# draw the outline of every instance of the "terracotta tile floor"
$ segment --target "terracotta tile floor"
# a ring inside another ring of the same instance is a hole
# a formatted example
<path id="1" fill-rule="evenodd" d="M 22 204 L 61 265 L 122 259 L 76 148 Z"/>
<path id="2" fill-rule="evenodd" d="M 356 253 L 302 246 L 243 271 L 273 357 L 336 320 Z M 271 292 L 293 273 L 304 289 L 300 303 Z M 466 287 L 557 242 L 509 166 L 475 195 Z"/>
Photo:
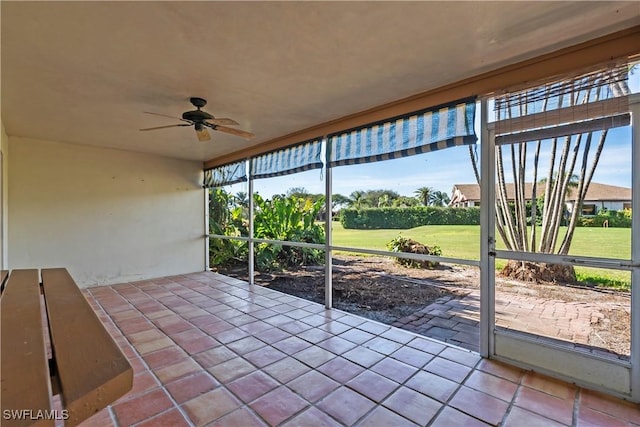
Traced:
<path id="1" fill-rule="evenodd" d="M 241 427 L 274 425 L 297 426 L 337 426 L 350 425 L 384 427 L 425 425 L 434 426 L 640 426 L 640 406 L 481 358 L 475 353 L 335 310 L 328 311 L 322 306 L 262 287 L 251 287 L 241 281 L 212 273 L 197 273 L 188 275 L 88 289 L 85 293 L 96 311 L 132 363 L 135 372 L 133 391 L 87 421 L 82 426 L 236 426 Z"/>

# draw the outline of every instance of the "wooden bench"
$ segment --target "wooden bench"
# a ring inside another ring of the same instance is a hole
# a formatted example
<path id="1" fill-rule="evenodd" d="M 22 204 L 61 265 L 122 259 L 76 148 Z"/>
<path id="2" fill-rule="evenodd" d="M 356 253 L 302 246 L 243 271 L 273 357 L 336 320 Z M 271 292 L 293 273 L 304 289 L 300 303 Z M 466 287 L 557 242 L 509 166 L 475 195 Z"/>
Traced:
<path id="1" fill-rule="evenodd" d="M 2 426 L 54 425 L 54 419 L 64 419 L 67 426 L 76 425 L 107 406 L 129 391 L 132 387 L 133 369 L 65 268 L 54 269 L 41 269 L 42 281 L 37 269 L 5 271 L 0 275 L 2 292 L 0 301 L 1 343 L 0 357 L 1 379 L 0 405 L 2 412 L 0 422 Z M 52 401 L 59 394 L 62 407 L 56 407 Z"/>

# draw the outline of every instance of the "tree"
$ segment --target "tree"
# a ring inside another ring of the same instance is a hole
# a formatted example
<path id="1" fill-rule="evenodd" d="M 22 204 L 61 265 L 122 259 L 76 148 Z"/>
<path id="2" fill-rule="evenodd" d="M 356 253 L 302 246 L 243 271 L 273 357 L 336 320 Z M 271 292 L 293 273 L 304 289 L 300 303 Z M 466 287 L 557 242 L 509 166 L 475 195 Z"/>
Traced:
<path id="1" fill-rule="evenodd" d="M 450 199 L 447 193 L 445 192 L 439 191 L 435 191 L 433 194 L 431 201 L 432 205 L 437 206 L 446 206 L 450 203 Z"/>
<path id="2" fill-rule="evenodd" d="M 378 199 L 377 207 L 381 208 L 386 207 L 390 207 L 391 205 L 391 201 L 389 195 L 385 194 L 382 194 Z"/>
<path id="3" fill-rule="evenodd" d="M 365 196 L 365 194 L 361 191 L 355 191 L 351 193 L 350 198 L 350 206 L 358 210 L 362 209 L 362 208 L 366 207 Z"/>
<path id="4" fill-rule="evenodd" d="M 600 158 L 607 136 L 607 129 L 596 132 L 592 131 L 570 136 L 551 138 L 546 177 L 540 178 L 540 154 L 543 140 L 496 146 L 496 229 L 508 250 L 567 255 L 569 251 L 583 202 Z M 610 78 L 611 70 L 578 78 L 563 86 L 559 94 L 550 95 L 552 86 L 497 98 L 496 105 L 502 104 L 507 119 L 517 109 L 520 116 L 525 116 L 529 105 L 524 99 L 536 94 L 541 111 L 547 111 L 551 104 L 555 104 L 553 108 L 577 105 L 597 101 L 609 96 L 629 95 L 630 91 L 624 78 Z M 511 260 L 502 273 L 516 278 L 575 281 L 575 274 L 572 267 L 552 265 L 538 265 Z M 559 235 L 567 200 L 573 201 L 573 207 L 564 236 Z M 470 149 L 472 164 L 479 184 L 477 155 Z M 513 185 L 513 197 L 509 198 L 507 194 L 507 181 Z M 539 237 L 535 226 L 541 216 L 541 231 Z M 539 211 L 536 201 L 542 192 L 542 207 Z M 530 190 L 526 186 L 525 176 L 532 178 Z M 530 204 L 530 217 L 527 219 L 527 204 Z M 545 189 L 541 192 L 538 185 Z"/>
<path id="5" fill-rule="evenodd" d="M 420 202 L 416 197 L 400 196 L 399 198 L 394 200 L 392 204 L 393 207 L 400 207 L 404 208 L 408 207 L 412 207 L 416 206 L 420 204 Z"/>
<path id="6" fill-rule="evenodd" d="M 332 196 L 332 200 L 333 208 L 336 208 L 349 206 L 351 199 L 348 197 L 341 194 L 333 194 Z"/>
<path id="7" fill-rule="evenodd" d="M 286 196 L 290 197 L 291 196 L 297 196 L 295 197 L 305 198 L 311 194 L 305 187 L 290 187 L 286 192 Z"/>
<path id="8" fill-rule="evenodd" d="M 424 186 L 426 187 L 421 187 L 414 191 L 414 194 L 416 194 L 421 203 L 425 206 L 429 206 L 432 202 L 433 198 L 433 196 L 436 190 L 431 187 L 428 187 Z"/>
<path id="9" fill-rule="evenodd" d="M 311 193 L 304 187 L 293 187 L 288 189 L 286 193 L 286 197 L 296 197 L 305 200 L 309 200 L 314 203 L 320 199 L 324 199 L 324 194 L 315 194 Z"/>
<path id="10" fill-rule="evenodd" d="M 401 196 L 398 193 L 392 190 L 384 189 L 377 189 L 375 190 L 369 190 L 363 191 L 363 195 L 366 202 L 367 206 L 373 207 L 377 207 L 390 206 L 393 202 L 395 200 Z"/>
<path id="11" fill-rule="evenodd" d="M 357 209 L 361 209 L 367 207 L 381 207 L 392 206 L 394 201 L 400 197 L 398 193 L 392 190 L 379 189 L 377 190 L 358 190 L 351 193 L 350 198 L 349 207 Z"/>
<path id="12" fill-rule="evenodd" d="M 234 197 L 234 200 L 236 204 L 242 207 L 247 207 L 249 206 L 249 202 L 248 193 L 244 192 L 240 191 L 242 192 L 237 192 Z"/>

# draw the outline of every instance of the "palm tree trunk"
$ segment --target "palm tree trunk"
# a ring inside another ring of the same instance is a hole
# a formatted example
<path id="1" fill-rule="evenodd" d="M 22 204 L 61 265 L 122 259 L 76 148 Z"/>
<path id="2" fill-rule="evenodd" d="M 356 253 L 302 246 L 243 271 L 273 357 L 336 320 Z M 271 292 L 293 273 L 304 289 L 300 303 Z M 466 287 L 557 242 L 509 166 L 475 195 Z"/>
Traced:
<path id="1" fill-rule="evenodd" d="M 608 132 L 605 128 L 601 133 L 592 163 L 588 174 L 584 174 L 588 157 L 588 153 L 590 146 L 592 137 L 592 133 L 588 134 L 585 146 L 585 154 L 583 154 L 583 164 L 581 170 L 581 177 L 578 190 L 578 196 L 574 204 L 574 211 L 572 213 L 565 237 L 558 252 L 562 254 L 567 254 L 571 245 L 577 221 L 578 216 L 581 211 L 583 202 L 585 198 L 596 168 L 600 158 Z M 611 88 L 615 96 L 620 96 L 627 95 L 631 92 L 625 80 L 612 85 Z M 602 86 L 597 93 L 596 99 L 600 99 L 601 96 Z"/>
<path id="2" fill-rule="evenodd" d="M 480 184 L 480 177 L 477 163 L 477 159 L 476 152 L 475 154 L 471 145 L 467 145 L 472 166 L 476 180 L 479 186 Z"/>
<path id="3" fill-rule="evenodd" d="M 532 194 L 531 197 L 531 242 L 530 249 L 533 253 L 536 251 L 537 209 L 537 179 L 539 159 L 541 144 L 540 139 L 536 144 L 536 148 L 534 157 L 533 170 Z"/>
<path id="4" fill-rule="evenodd" d="M 556 177 L 553 187 L 552 208 L 550 212 L 550 225 L 548 230 L 547 251 L 549 253 L 554 253 L 563 209 L 563 202 L 564 200 L 562 186 L 562 180 L 560 177 L 566 173 L 566 166 L 568 158 L 570 145 L 570 137 L 566 137 L 565 139 Z"/>
<path id="5" fill-rule="evenodd" d="M 505 244 L 509 250 L 517 250 L 517 240 L 512 217 L 508 204 L 504 170 L 502 154 L 502 150 L 499 145 L 496 149 L 497 153 L 496 157 L 497 191 L 497 202 L 500 213 L 504 219 L 506 227 L 504 232 L 509 238 L 505 240 Z"/>
<path id="6" fill-rule="evenodd" d="M 567 254 L 570 248 L 578 218 L 582 209 L 582 205 L 585 198 L 595 170 L 603 149 L 607 134 L 607 130 L 603 130 L 601 135 L 596 150 L 592 165 L 588 174 L 585 173 L 592 136 L 592 132 L 588 134 L 583 155 L 580 178 L 577 191 L 577 195 L 571 217 L 567 228 L 567 232 L 559 250 L 559 254 Z"/>
<path id="7" fill-rule="evenodd" d="M 520 209 L 519 211 L 521 227 L 521 232 L 523 244 L 523 250 L 529 251 L 529 245 L 527 233 L 528 229 L 527 221 L 526 208 L 525 183 L 526 183 L 526 169 L 527 147 L 526 142 L 519 145 L 520 154 L 519 167 L 519 189 Z"/>
<path id="8" fill-rule="evenodd" d="M 511 144 L 510 148 L 511 154 L 511 159 L 512 175 L 514 179 L 514 205 L 513 214 L 509 208 L 510 215 L 513 217 L 514 223 L 514 231 L 515 229 L 514 237 L 516 238 L 518 250 L 523 250 L 521 229 L 522 229 L 521 219 L 519 213 L 520 204 L 519 197 L 519 182 L 516 163 L 515 144 Z"/>
<path id="9" fill-rule="evenodd" d="M 557 140 L 555 137 L 552 141 L 547 180 L 545 186 L 545 190 L 543 206 L 541 238 L 539 248 L 539 252 L 546 252 L 547 242 L 547 233 L 546 231 L 548 227 L 551 196 L 551 186 L 557 148 Z"/>

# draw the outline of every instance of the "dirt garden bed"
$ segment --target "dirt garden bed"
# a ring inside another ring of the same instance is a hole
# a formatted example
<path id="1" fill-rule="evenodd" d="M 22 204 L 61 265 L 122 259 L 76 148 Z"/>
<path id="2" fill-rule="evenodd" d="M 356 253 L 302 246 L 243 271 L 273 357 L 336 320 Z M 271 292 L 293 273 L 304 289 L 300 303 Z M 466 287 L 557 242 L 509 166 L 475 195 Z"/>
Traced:
<path id="1" fill-rule="evenodd" d="M 397 265 L 392 258 L 336 255 L 333 261 L 333 307 L 387 324 L 393 324 L 410 316 L 416 317 L 428 312 L 425 308 L 444 300 L 463 300 L 468 296 L 477 296 L 480 282 L 479 269 L 459 265 L 442 266 L 435 270 L 409 268 Z M 579 331 L 569 339 L 584 347 L 593 347 L 604 353 L 612 353 L 619 357 L 628 357 L 630 349 L 630 306 L 628 293 L 602 291 L 586 288 L 560 286 L 556 284 L 533 284 L 498 277 L 496 281 L 496 299 L 504 301 L 521 301 L 526 305 L 542 306 L 538 313 L 535 306 L 533 311 L 544 328 L 551 320 L 569 316 L 566 309 L 575 311 L 581 317 Z M 256 276 L 256 283 L 315 302 L 324 303 L 324 266 L 308 266 L 292 271 L 261 273 Z M 497 324 L 518 328 L 518 322 L 529 323 L 531 319 L 501 316 L 497 308 Z M 218 270 L 222 274 L 247 279 L 245 270 Z M 560 340 L 567 337 L 559 335 Z"/>

